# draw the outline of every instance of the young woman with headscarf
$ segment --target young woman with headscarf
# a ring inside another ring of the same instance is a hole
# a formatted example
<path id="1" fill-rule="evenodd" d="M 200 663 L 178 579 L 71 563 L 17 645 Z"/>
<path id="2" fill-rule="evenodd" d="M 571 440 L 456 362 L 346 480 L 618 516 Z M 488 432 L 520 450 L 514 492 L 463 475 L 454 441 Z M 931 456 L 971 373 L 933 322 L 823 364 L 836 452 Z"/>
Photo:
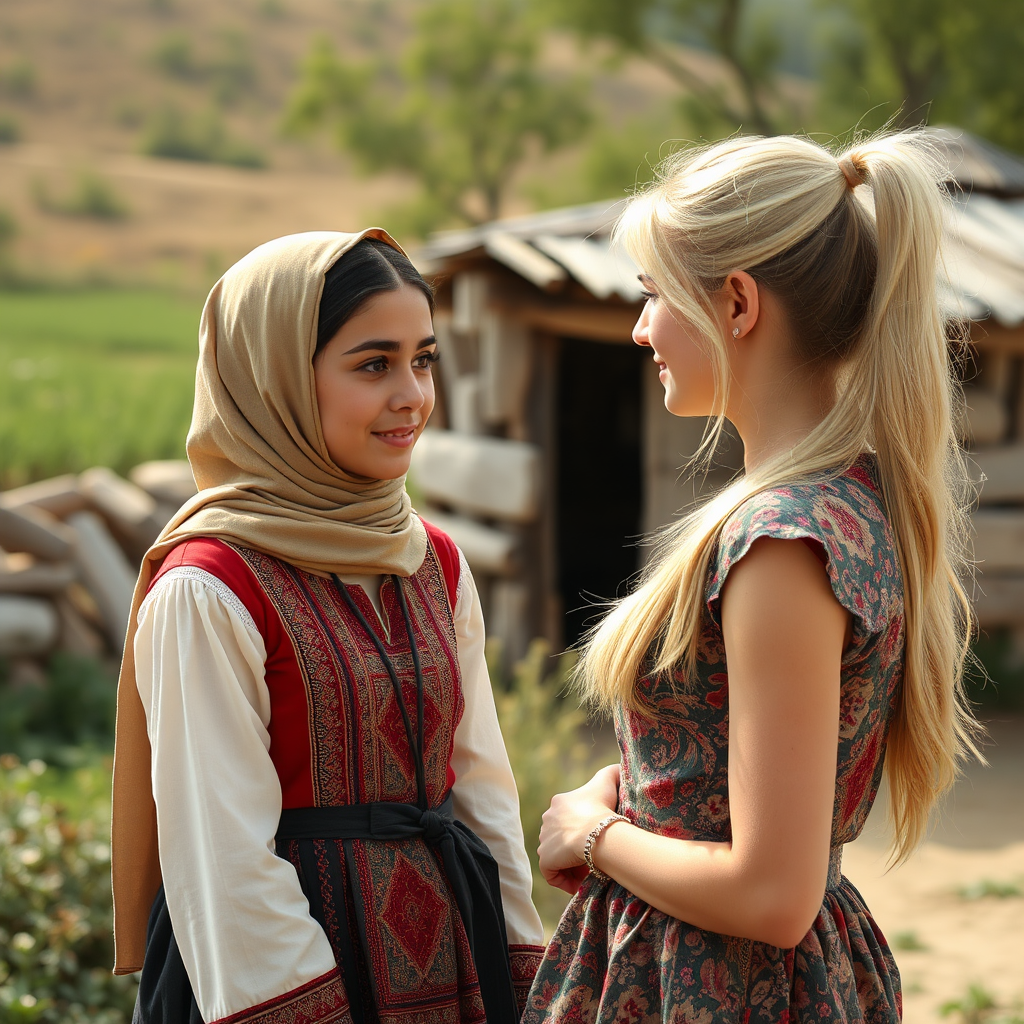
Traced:
<path id="1" fill-rule="evenodd" d="M 199 492 L 170 522 L 144 560 L 135 596 L 119 686 L 113 829 L 116 972 L 143 971 L 134 1024 L 422 1021 L 513 1024 L 540 959 L 542 934 L 532 898 L 515 788 L 497 721 L 483 654 L 483 619 L 471 574 L 454 542 L 415 515 L 403 484 L 411 452 L 433 406 L 432 292 L 393 240 L 378 228 L 356 234 L 306 233 L 263 244 L 229 270 L 212 290 L 202 316 L 195 408 L 187 448 Z"/>

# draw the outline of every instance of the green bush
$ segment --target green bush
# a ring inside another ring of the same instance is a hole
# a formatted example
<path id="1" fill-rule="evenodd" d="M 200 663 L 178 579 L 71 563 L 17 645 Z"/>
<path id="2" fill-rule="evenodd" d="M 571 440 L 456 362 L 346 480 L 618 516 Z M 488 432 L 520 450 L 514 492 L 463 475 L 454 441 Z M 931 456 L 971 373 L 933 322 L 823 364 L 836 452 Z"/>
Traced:
<path id="1" fill-rule="evenodd" d="M 1024 1018 L 1018 1008 L 1013 1009 L 1000 1005 L 992 994 L 979 983 L 971 983 L 963 996 L 943 1003 L 939 1009 L 940 1016 L 944 1018 L 955 1015 L 962 1024 L 1024 1024 Z"/>
<path id="2" fill-rule="evenodd" d="M 86 169 L 80 171 L 71 190 L 61 198 L 53 196 L 45 179 L 36 178 L 33 184 L 33 194 L 37 205 L 42 211 L 68 216 L 77 216 L 103 220 L 119 220 L 128 216 L 128 209 L 107 180 L 94 171 Z"/>
<path id="3" fill-rule="evenodd" d="M 259 151 L 245 143 L 230 137 L 221 117 L 214 111 L 191 117 L 175 106 L 164 106 L 152 119 L 142 143 L 142 151 L 147 155 L 188 161 L 218 163 L 257 170 L 266 166 L 266 159 Z"/>
<path id="4" fill-rule="evenodd" d="M 27 99 L 35 94 L 37 83 L 37 76 L 35 67 L 27 58 L 20 58 L 4 68 L 0 69 L 0 91 L 12 97 L 19 99 Z"/>
<path id="5" fill-rule="evenodd" d="M 1016 649 L 1010 631 L 1004 629 L 993 631 L 978 638 L 973 645 L 973 652 L 976 662 L 968 671 L 966 681 L 968 698 L 977 705 L 981 714 L 991 711 L 1024 712 L 1024 653 Z"/>
<path id="6" fill-rule="evenodd" d="M 5 114 L 0 114 L 0 145 L 9 145 L 20 141 L 21 137 L 21 133 L 19 124 L 12 116 Z"/>
<path id="7" fill-rule="evenodd" d="M 596 768 L 591 748 L 584 740 L 585 714 L 574 697 L 565 695 L 567 679 L 576 657 L 568 651 L 554 661 L 544 640 L 534 640 L 524 661 L 514 666 L 510 674 L 501 671 L 500 644 L 494 641 L 488 644 L 488 658 L 500 725 L 517 784 L 525 842 L 534 875 L 534 900 L 549 933 L 560 916 L 568 900 L 567 894 L 549 886 L 540 874 L 536 853 L 542 816 L 554 794 L 576 788 L 588 779 Z"/>
<path id="8" fill-rule="evenodd" d="M 14 277 L 13 243 L 18 233 L 18 226 L 16 220 L 8 209 L 0 206 L 0 283 Z"/>
<path id="9" fill-rule="evenodd" d="M 48 1024 L 129 1024 L 138 983 L 131 977 L 115 977 L 111 972 L 113 956 L 109 863 L 109 767 L 97 765 L 79 770 L 69 779 L 37 760 L 25 765 L 9 753 L 0 757 L 0 1021 Z M 60 799 L 60 791 L 71 788 L 78 806 L 72 806 Z"/>
<path id="10" fill-rule="evenodd" d="M 233 103 L 256 83 L 257 69 L 246 37 L 236 30 L 223 30 L 218 37 L 219 47 L 215 55 L 207 59 L 198 59 L 194 52 L 191 39 L 182 31 L 168 32 L 159 42 L 152 55 L 153 62 L 164 74 L 176 79 L 211 84 L 215 100 L 223 105 Z"/>
<path id="11" fill-rule="evenodd" d="M 106 750 L 112 746 L 116 695 L 116 680 L 112 672 L 91 659 L 58 652 L 49 661 L 45 685 L 25 684 L 13 685 L 6 665 L 0 664 L 0 753 L 15 754 L 23 760 L 42 759 L 59 765 L 72 766 L 80 764 L 87 750 Z"/>
<path id="12" fill-rule="evenodd" d="M 167 33 L 158 43 L 152 54 L 153 63 L 166 74 L 172 77 L 187 79 L 196 77 L 199 72 L 193 53 L 191 41 L 185 33 L 178 31 Z"/>

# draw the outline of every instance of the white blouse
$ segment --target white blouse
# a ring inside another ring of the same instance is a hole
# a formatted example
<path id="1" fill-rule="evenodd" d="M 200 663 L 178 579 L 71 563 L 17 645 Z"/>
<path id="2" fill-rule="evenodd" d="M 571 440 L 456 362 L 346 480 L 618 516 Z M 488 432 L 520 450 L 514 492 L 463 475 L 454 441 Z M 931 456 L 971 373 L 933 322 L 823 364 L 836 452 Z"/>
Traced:
<path id="1" fill-rule="evenodd" d="M 281 786 L 269 753 L 270 696 L 265 680 L 266 649 L 262 638 L 242 601 L 218 578 L 196 567 L 179 567 L 162 576 L 141 605 L 135 642 L 136 676 L 148 721 L 160 859 L 168 909 L 177 943 L 204 1021 L 216 1021 L 287 993 L 336 968 L 328 938 L 311 914 L 293 866 L 273 852 L 282 805 Z M 483 839 L 498 863 L 509 944 L 543 945 L 542 925 L 531 899 L 532 877 L 524 846 L 516 787 L 500 731 L 484 656 L 484 625 L 479 596 L 463 557 L 454 616 L 465 708 L 454 738 L 452 765 L 456 778 L 453 793 L 455 815 Z M 380 577 L 349 577 L 344 582 L 363 587 L 379 612 Z"/>

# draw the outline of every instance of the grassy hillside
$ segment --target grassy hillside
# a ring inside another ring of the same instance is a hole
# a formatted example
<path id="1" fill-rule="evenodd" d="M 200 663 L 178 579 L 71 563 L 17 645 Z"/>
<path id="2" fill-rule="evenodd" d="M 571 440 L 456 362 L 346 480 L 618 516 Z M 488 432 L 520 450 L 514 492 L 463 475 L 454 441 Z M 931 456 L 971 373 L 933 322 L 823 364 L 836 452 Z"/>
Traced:
<path id="1" fill-rule="evenodd" d="M 408 36 L 417 0 L 89 0 L 6 0 L 0 6 L 0 218 L 14 218 L 13 253 L 23 274 L 31 277 L 153 283 L 200 288 L 241 255 L 267 238 L 297 230 L 360 227 L 385 220 L 388 209 L 411 198 L 413 185 L 398 175 L 358 176 L 327 134 L 299 141 L 282 138 L 280 119 L 303 59 L 318 34 L 326 34 L 342 53 L 361 59 L 375 53 L 399 53 Z M 599 49 L 582 53 L 568 38 L 552 35 L 544 58 L 553 75 L 582 71 L 593 78 L 592 94 L 602 120 L 613 126 L 642 116 L 658 140 L 677 132 L 672 85 L 652 68 L 633 62 L 607 66 Z M 504 213 L 523 212 L 539 204 L 579 201 L 579 153 L 568 152 L 549 159 L 536 158 L 522 172 Z M 648 144 L 629 138 L 629 174 Z"/>

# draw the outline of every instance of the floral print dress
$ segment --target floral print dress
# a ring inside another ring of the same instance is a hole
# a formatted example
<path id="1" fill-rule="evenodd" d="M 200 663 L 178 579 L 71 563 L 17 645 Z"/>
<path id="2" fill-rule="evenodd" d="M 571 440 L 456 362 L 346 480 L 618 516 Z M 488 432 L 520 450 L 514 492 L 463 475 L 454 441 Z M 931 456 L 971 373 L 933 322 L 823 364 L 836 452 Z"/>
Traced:
<path id="1" fill-rule="evenodd" d="M 728 796 L 728 679 L 718 599 L 729 570 L 759 538 L 806 539 L 823 559 L 834 593 L 853 618 L 853 635 L 842 661 L 837 772 L 828 881 L 821 909 L 810 931 L 794 949 L 702 930 L 658 911 L 616 883 L 589 876 L 565 911 L 530 991 L 523 1023 L 560 1022 L 587 1024 L 745 1024 L 813 1022 L 861 1022 L 887 1024 L 902 1018 L 899 976 L 892 954 L 856 888 L 840 873 L 841 849 L 861 833 L 881 778 L 886 736 L 903 670 L 903 589 L 894 541 L 886 517 L 872 457 L 865 454 L 846 472 L 827 474 L 753 496 L 725 523 L 709 577 L 696 684 L 685 688 L 681 678 L 644 678 L 637 693 L 647 715 L 620 708 L 615 721 L 622 765 L 619 811 L 643 829 L 678 838 L 719 842 L 731 839 Z"/>

